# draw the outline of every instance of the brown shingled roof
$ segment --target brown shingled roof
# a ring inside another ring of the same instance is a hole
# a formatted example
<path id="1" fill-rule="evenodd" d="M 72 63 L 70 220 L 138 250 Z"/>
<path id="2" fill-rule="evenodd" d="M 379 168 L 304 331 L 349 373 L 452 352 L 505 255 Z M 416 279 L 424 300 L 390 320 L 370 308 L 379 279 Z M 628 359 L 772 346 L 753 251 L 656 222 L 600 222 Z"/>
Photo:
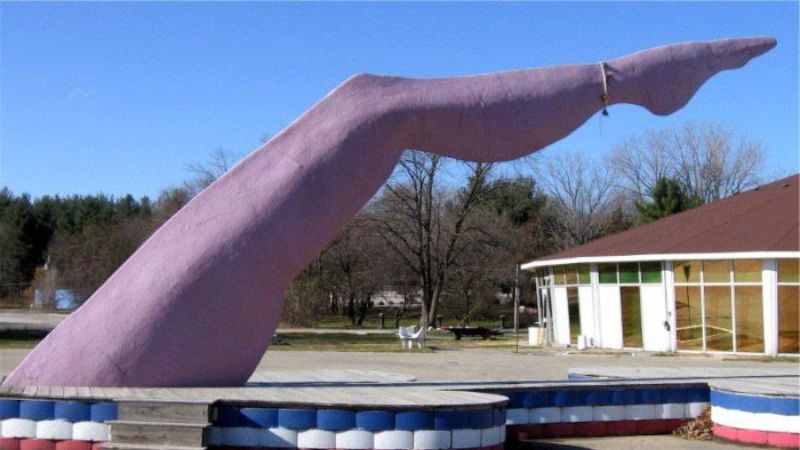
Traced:
<path id="1" fill-rule="evenodd" d="M 800 214 L 800 173 L 730 197 L 609 236 L 541 258 L 535 261 L 559 260 L 568 258 L 665 254 L 745 252 L 800 251 L 800 242 L 798 225 Z"/>

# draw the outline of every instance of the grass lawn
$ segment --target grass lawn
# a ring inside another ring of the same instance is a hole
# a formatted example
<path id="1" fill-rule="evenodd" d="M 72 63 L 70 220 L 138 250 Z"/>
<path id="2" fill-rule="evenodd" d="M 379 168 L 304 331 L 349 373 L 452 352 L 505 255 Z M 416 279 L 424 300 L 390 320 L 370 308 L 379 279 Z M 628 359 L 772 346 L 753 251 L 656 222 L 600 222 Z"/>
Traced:
<path id="1" fill-rule="evenodd" d="M 0 338 L 0 349 L 29 348 L 33 348 L 39 343 L 41 339 L 37 338 Z"/>
<path id="2" fill-rule="evenodd" d="M 362 329 L 366 330 L 377 329 L 380 323 L 379 314 L 384 313 L 384 326 L 388 329 L 395 329 L 395 308 L 389 307 L 373 307 L 367 313 L 361 326 L 354 326 L 348 317 L 341 315 L 326 315 L 315 318 L 313 328 L 340 329 Z M 482 326 L 488 328 L 497 328 L 499 324 L 499 317 L 502 313 L 506 318 L 506 326 L 511 327 L 513 323 L 513 305 L 495 305 L 496 318 L 474 318 L 470 321 L 469 326 Z M 415 326 L 420 324 L 420 309 L 410 309 L 401 316 L 398 326 Z M 443 326 L 456 326 L 460 319 L 449 317 L 444 317 Z M 526 327 L 533 318 L 526 314 L 521 319 L 520 327 Z M 290 328 L 289 324 L 282 324 L 281 328 Z"/>
<path id="3" fill-rule="evenodd" d="M 392 334 L 371 334 L 359 335 L 343 333 L 327 333 L 323 334 L 305 333 L 292 333 L 282 334 L 278 333 L 278 340 L 270 345 L 269 350 L 274 351 L 332 351 L 355 352 L 406 352 L 401 347 L 399 338 Z M 477 338 L 463 338 L 457 342 L 450 333 L 436 333 L 428 335 L 425 348 L 421 349 L 414 348 L 411 352 L 421 352 L 425 353 L 468 348 L 479 348 L 512 350 L 515 346 L 515 335 L 507 335 L 484 340 Z M 520 345 L 525 346 L 525 337 L 522 335 Z"/>
<path id="4" fill-rule="evenodd" d="M 278 333 L 278 340 L 273 342 L 269 347 L 269 351 L 329 351 L 352 352 L 407 352 L 401 348 L 400 339 L 395 334 L 371 334 L 331 333 L 318 334 L 312 333 L 292 333 L 282 334 Z M 515 338 L 514 334 L 495 337 L 488 340 L 465 337 L 457 342 L 450 333 L 435 332 L 428 335 L 425 348 L 419 349 L 415 347 L 412 352 L 430 353 L 437 351 L 471 348 L 503 349 L 512 350 L 515 346 Z M 37 338 L 0 338 L 0 349 L 24 349 L 33 348 L 41 341 Z M 525 345 L 526 335 L 520 337 L 520 347 Z"/>

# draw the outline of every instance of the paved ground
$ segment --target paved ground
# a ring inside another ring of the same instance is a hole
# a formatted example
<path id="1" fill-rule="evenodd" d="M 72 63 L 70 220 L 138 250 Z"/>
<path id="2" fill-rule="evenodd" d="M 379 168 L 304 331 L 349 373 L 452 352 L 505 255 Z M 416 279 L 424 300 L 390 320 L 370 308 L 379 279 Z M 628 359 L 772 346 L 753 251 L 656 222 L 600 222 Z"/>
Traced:
<path id="1" fill-rule="evenodd" d="M 717 356 L 658 356 L 650 354 L 638 354 L 634 356 L 624 353 L 576 353 L 523 349 L 520 353 L 504 350 L 465 349 L 454 351 L 442 351 L 434 353 L 396 353 L 285 351 L 267 352 L 258 369 L 271 371 L 296 370 L 340 369 L 369 370 L 408 375 L 420 381 L 506 381 L 537 380 L 565 380 L 570 368 L 589 367 L 631 367 L 697 368 L 712 367 L 739 368 L 784 368 L 799 370 L 797 360 L 766 362 Z M 30 349 L 0 349 L 0 374 L 8 374 L 24 357 Z"/>
<path id="2" fill-rule="evenodd" d="M 573 353 L 524 349 L 520 353 L 504 350 L 465 349 L 456 351 L 444 351 L 431 353 L 308 352 L 295 352 L 289 351 L 267 352 L 259 367 L 262 370 L 288 370 L 339 369 L 373 370 L 410 375 L 421 381 L 478 381 L 565 380 L 570 367 L 656 367 L 692 368 L 715 367 L 742 368 L 783 368 L 799 370 L 797 361 L 765 362 L 749 360 L 732 360 L 728 357 L 710 356 L 657 356 L 650 354 L 638 354 L 634 356 L 624 353 L 609 354 Z"/>
<path id="3" fill-rule="evenodd" d="M 649 354 L 574 353 L 525 349 L 518 353 L 507 350 L 470 349 L 429 353 L 388 353 L 291 351 L 267 352 L 258 369 L 273 372 L 271 377 L 284 378 L 296 374 L 335 369 L 346 374 L 348 370 L 355 374 L 365 371 L 376 371 L 405 379 L 413 378 L 419 381 L 481 381 L 564 380 L 570 368 L 581 367 L 631 368 L 642 367 L 685 368 L 780 368 L 798 370 L 797 360 L 765 362 L 716 356 L 660 356 Z M 695 450 L 731 449 L 748 447 L 717 442 L 688 441 L 672 436 L 639 436 L 630 437 L 551 439 L 525 442 L 509 445 L 509 450 L 561 449 L 637 449 L 660 450 L 677 448 Z M 0 373 L 9 373 L 24 357 L 29 349 L 0 349 Z"/>
<path id="4" fill-rule="evenodd" d="M 588 438 L 546 439 L 509 444 L 506 444 L 506 450 L 580 450 L 584 449 L 599 450 L 638 450 L 642 449 L 653 450 L 679 449 L 686 450 L 716 450 L 755 449 L 764 447 L 754 447 L 715 441 L 691 441 L 668 435 L 661 435 L 657 436 L 640 436 L 618 437 Z"/>

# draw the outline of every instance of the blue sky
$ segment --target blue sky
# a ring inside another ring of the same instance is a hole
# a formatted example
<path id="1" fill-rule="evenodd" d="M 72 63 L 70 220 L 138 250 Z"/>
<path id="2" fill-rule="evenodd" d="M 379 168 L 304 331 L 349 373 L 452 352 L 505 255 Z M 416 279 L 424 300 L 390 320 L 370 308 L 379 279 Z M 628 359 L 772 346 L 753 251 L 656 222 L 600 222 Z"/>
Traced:
<path id="1" fill-rule="evenodd" d="M 765 145 L 769 169 L 789 174 L 798 170 L 798 3 L 685 3 L 411 3 L 108 3 L 0 3 L 0 184 L 34 195 L 88 193 L 151 195 L 188 177 L 186 165 L 201 162 L 217 147 L 245 154 L 257 147 L 262 136 L 275 134 L 348 76 L 360 71 L 417 77 L 461 75 L 529 67 L 600 61 L 649 47 L 675 42 L 768 34 L 778 39 L 779 47 L 740 70 L 720 74 L 704 86 L 688 107 L 671 117 L 657 117 L 633 106 L 616 106 L 601 124 L 598 115 L 576 132 L 545 150 L 546 154 L 570 150 L 600 155 L 625 137 L 691 120 L 716 120 Z"/>

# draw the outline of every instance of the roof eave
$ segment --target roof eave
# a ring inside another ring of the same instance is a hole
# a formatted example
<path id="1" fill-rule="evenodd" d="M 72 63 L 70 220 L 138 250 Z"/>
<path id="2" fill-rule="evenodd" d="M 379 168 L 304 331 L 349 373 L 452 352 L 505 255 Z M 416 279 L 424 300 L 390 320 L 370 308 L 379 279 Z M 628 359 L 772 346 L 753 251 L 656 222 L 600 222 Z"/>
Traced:
<path id="1" fill-rule="evenodd" d="M 745 259 L 767 259 L 800 258 L 800 251 L 755 251 L 751 252 L 727 252 L 693 253 L 646 254 L 611 256 L 590 256 L 566 258 L 534 260 L 521 265 L 521 269 L 528 270 L 544 267 L 572 264 L 603 263 L 654 261 L 695 260 L 697 259 L 710 260 Z"/>

